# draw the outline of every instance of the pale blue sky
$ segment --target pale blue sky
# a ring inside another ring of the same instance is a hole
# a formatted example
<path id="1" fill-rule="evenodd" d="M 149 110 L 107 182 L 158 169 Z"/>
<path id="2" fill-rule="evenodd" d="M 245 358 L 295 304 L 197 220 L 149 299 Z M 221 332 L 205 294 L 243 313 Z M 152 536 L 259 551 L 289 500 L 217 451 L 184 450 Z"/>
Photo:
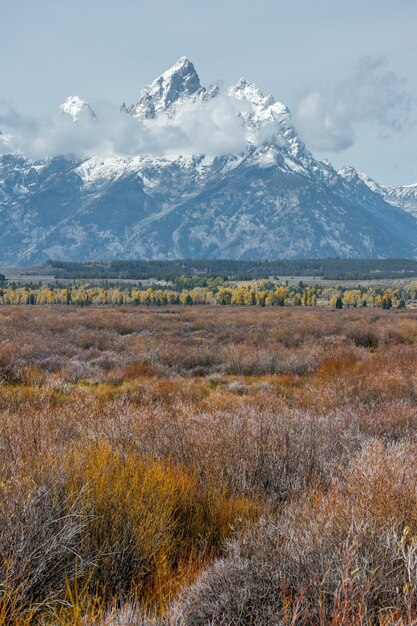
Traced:
<path id="1" fill-rule="evenodd" d="M 410 0 L 209 0 L 8 0 L 0 1 L 0 99 L 12 100 L 21 112 L 43 115 L 52 113 L 67 96 L 77 94 L 93 103 L 103 98 L 118 103 L 135 101 L 141 88 L 184 54 L 193 61 L 204 85 L 219 79 L 226 85 L 234 83 L 242 76 L 258 84 L 265 93 L 272 93 L 296 112 L 303 97 L 310 93 L 320 93 L 324 112 L 340 109 L 341 99 L 348 94 L 354 111 L 349 121 L 350 105 L 345 106 L 335 121 L 337 134 L 351 136 L 352 145 L 346 149 L 325 139 L 326 131 L 316 124 L 314 116 L 304 122 L 303 133 L 314 145 L 307 144 L 319 158 L 328 158 L 337 166 L 349 164 L 385 183 L 417 183 L 417 1 Z M 355 68 L 360 57 L 385 58 L 385 68 L 377 80 L 381 95 L 381 111 L 378 111 L 379 90 L 370 109 L 366 101 L 366 74 L 361 76 L 359 87 Z M 401 124 L 393 124 L 392 117 L 396 112 L 395 93 L 388 94 L 381 83 L 389 76 L 394 90 L 399 89 L 399 113 Z M 388 105 L 393 114 L 386 120 L 383 113 Z M 356 99 L 355 89 L 361 90 Z"/>

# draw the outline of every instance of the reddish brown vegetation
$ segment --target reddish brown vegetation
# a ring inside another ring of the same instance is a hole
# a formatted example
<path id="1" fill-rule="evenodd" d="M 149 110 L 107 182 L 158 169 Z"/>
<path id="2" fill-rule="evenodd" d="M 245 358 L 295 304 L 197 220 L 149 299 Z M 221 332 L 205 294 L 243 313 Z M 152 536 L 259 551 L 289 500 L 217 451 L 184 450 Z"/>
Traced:
<path id="1" fill-rule="evenodd" d="M 316 624 L 340 626 L 414 624 L 417 614 L 417 458 L 415 437 L 417 421 L 417 314 L 411 310 L 399 311 L 205 307 L 152 309 L 110 308 L 105 309 L 8 307 L 0 310 L 0 624 L 148 624 L 219 625 Z"/>

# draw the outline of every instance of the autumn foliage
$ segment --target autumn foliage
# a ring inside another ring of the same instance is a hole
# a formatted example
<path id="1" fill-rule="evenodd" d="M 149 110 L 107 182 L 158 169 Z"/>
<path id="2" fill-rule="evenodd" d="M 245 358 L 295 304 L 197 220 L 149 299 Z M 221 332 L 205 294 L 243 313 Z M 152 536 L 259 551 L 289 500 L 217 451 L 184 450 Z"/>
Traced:
<path id="1" fill-rule="evenodd" d="M 278 307 L 183 306 L 82 308 L 67 305 L 51 307 L 8 306 L 0 308 L 0 625 L 47 624 L 177 626 L 237 625 L 410 626 L 417 623 L 417 312 L 413 309 Z"/>

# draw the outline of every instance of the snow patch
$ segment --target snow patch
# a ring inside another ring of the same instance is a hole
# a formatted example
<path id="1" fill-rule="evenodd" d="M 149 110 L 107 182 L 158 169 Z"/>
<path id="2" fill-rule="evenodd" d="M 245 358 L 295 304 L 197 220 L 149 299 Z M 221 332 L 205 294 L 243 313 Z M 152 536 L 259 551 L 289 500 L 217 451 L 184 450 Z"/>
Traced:
<path id="1" fill-rule="evenodd" d="M 78 121 L 81 115 L 86 116 L 92 120 L 96 118 L 96 116 L 89 103 L 83 100 L 77 96 L 71 96 L 66 99 L 64 103 L 60 105 L 59 110 L 64 114 L 69 116 L 74 122 Z"/>

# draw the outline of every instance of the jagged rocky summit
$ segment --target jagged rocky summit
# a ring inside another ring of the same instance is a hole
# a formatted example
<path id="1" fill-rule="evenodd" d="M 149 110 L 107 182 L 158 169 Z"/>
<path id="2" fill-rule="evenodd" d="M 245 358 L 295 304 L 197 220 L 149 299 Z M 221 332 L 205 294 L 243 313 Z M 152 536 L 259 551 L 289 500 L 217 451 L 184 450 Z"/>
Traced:
<path id="1" fill-rule="evenodd" d="M 289 109 L 271 96 L 264 96 L 257 86 L 243 79 L 223 93 L 216 84 L 204 88 L 192 63 L 184 57 L 143 90 L 135 104 L 121 107 L 120 115 L 130 115 L 140 124 L 153 124 L 164 116 L 180 125 L 185 107 L 197 105 L 210 116 L 217 99 L 223 98 L 234 112 L 245 140 L 239 151 L 219 155 L 199 154 L 138 154 L 127 157 L 114 154 L 78 159 L 55 157 L 35 162 L 22 155 L 8 154 L 10 138 L 6 132 L 0 135 L 0 230 L 0 264 L 26 264 L 55 259 L 78 260 L 122 258 L 229 258 L 248 259 L 343 257 L 372 258 L 404 257 L 417 258 L 417 185 L 406 187 L 383 186 L 350 167 L 337 172 L 329 163 L 316 160 L 303 143 L 293 125 Z M 75 96 L 67 99 L 59 110 L 76 124 L 98 121 L 96 115 L 88 103 Z"/>

